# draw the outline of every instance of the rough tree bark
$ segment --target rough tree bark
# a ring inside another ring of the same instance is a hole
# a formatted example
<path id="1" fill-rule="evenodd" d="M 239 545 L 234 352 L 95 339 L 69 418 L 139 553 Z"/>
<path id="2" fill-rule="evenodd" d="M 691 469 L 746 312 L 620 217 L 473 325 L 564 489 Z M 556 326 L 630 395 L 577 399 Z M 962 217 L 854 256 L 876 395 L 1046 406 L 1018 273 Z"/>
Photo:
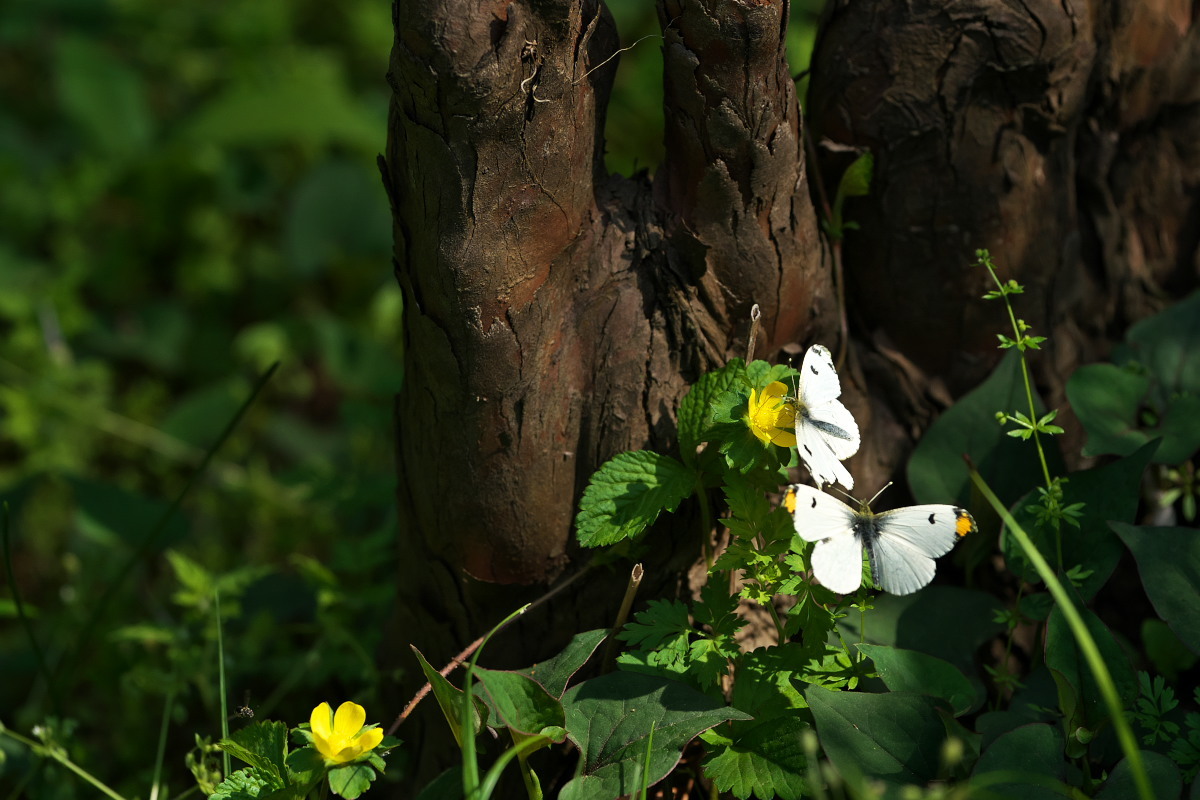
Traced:
<path id="1" fill-rule="evenodd" d="M 667 157 L 651 180 L 606 175 L 602 161 L 604 111 L 618 44 L 613 22 L 599 0 L 397 0 L 390 81 L 394 91 L 384 177 L 394 206 L 396 272 L 406 299 L 405 387 L 396 404 L 402 547 L 397 645 L 416 643 L 436 662 L 443 662 L 517 604 L 546 586 L 579 563 L 570 541 L 574 504 L 590 472 L 617 451 L 639 448 L 672 449 L 676 403 L 698 373 L 744 352 L 745 319 L 753 302 L 764 310 L 758 353 L 766 357 L 788 343 L 840 345 L 831 270 L 819 242 L 791 73 L 784 58 L 787 0 L 661 0 Z M 1181 1 L 961 0 L 832 2 L 813 62 L 813 117 L 822 136 L 876 153 L 876 189 L 851 210 L 863 229 L 846 241 L 847 299 L 854 338 L 844 382 L 866 438 L 852 468 L 868 486 L 892 474 L 939 408 L 979 380 L 994 361 L 997 309 L 980 301 L 985 277 L 966 268 L 976 247 L 989 247 L 1012 275 L 1030 287 L 1021 312 L 1055 344 L 1043 376 L 1056 392 L 1072 365 L 1094 358 L 1123 327 L 1196 284 L 1200 171 L 1200 43 L 1192 5 Z M 510 632 L 510 649 L 533 660 L 550 653 L 571 632 L 605 624 L 620 595 L 616 580 L 601 576 L 572 586 L 570 595 Z M 659 574 L 690 562 L 687 550 Z"/>

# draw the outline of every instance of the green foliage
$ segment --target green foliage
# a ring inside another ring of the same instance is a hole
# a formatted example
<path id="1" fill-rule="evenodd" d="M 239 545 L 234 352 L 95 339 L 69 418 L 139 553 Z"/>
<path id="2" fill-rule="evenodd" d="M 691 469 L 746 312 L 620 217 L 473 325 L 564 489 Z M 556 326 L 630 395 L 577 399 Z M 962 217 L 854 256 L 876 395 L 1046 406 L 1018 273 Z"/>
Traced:
<path id="1" fill-rule="evenodd" d="M 576 521 L 580 543 L 589 547 L 610 545 L 638 535 L 654 522 L 661 510 L 674 511 L 680 502 L 694 490 L 695 475 L 675 459 L 647 451 L 620 454 L 604 464 L 593 476 L 580 502 L 580 510 Z"/>

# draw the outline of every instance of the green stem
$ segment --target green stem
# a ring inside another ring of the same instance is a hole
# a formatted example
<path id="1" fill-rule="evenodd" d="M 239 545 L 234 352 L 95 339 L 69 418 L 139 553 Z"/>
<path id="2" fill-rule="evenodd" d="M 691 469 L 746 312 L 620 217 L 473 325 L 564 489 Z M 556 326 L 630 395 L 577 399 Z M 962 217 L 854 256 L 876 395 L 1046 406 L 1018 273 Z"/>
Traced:
<path id="1" fill-rule="evenodd" d="M 782 644 L 786 642 L 786 637 L 784 625 L 775 608 L 773 602 L 768 602 L 767 607 L 769 610 L 773 621 L 776 627 L 778 640 L 778 644 Z"/>
<path id="2" fill-rule="evenodd" d="M 529 800 L 543 800 L 544 796 L 539 780 L 528 764 L 528 757 L 525 749 L 519 747 L 521 743 L 517 741 L 515 733 L 510 728 L 510 735 L 513 739 L 519 767 Z"/>
<path id="3" fill-rule="evenodd" d="M 223 649 L 223 639 L 219 589 L 214 591 L 215 610 L 217 634 L 218 668 L 220 703 L 220 714 L 222 739 L 229 739 L 226 677 L 225 672 L 225 663 Z M 228 777 L 231 773 L 231 767 L 229 755 L 226 751 L 222 750 L 224 777 Z"/>
<path id="4" fill-rule="evenodd" d="M 1118 740 L 1132 770 L 1139 796 L 1144 800 L 1154 800 L 1154 794 L 1136 740 L 1130 727 L 1114 683 L 1096 644 L 1079 613 L 1055 573 L 1029 537 L 999 500 L 973 466 L 969 466 L 971 479 L 987 501 L 1001 518 L 1009 531 L 1018 542 L 1059 606 L 1093 674 L 1110 714 Z"/>
<path id="5" fill-rule="evenodd" d="M 479 794 L 481 788 L 478 764 L 476 754 L 475 729 L 473 721 L 473 697 L 471 683 L 478 658 L 490 638 L 515 618 L 523 614 L 529 609 L 531 604 L 526 604 L 509 615 L 492 629 L 488 633 L 474 653 L 465 671 L 464 678 L 461 723 L 463 733 L 462 750 L 462 776 L 464 797 L 471 799 L 489 797 L 490 790 L 485 794 Z M 521 745 L 505 752 L 489 772 L 488 779 L 500 763 L 507 764 Z M 534 740 L 527 740 L 523 746 Z"/>
<path id="6" fill-rule="evenodd" d="M 50 758 L 65 767 L 90 784 L 102 793 L 113 800 L 126 800 L 124 797 L 70 760 L 70 758 L 53 747 L 45 746 L 0 725 L 0 735 L 5 735 L 23 744 L 32 751 Z"/>
<path id="7" fill-rule="evenodd" d="M 164 762 L 166 743 L 174 697 L 174 691 L 172 688 L 168 693 L 165 701 L 158 742 L 150 795 L 150 800 L 157 800 L 161 783 L 162 767 Z"/>

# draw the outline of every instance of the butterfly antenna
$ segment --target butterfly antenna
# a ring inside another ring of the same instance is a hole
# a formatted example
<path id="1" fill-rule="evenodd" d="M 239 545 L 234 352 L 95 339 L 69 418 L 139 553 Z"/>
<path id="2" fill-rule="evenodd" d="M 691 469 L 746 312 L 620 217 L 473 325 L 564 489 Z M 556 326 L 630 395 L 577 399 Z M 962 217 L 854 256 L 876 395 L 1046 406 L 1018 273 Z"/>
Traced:
<path id="1" fill-rule="evenodd" d="M 889 482 L 876 492 L 876 493 L 866 505 L 871 506 L 878 497 L 887 489 L 891 486 L 893 482 L 889 480 Z"/>

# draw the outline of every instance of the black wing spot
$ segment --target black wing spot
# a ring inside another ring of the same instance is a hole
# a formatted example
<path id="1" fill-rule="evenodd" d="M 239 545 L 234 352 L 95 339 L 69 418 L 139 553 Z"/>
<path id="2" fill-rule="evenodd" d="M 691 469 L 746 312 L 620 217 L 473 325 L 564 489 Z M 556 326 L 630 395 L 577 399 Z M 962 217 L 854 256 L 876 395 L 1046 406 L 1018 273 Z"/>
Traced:
<path id="1" fill-rule="evenodd" d="M 814 496 L 811 503 L 811 507 L 815 509 L 817 506 L 817 502 Z"/>
<path id="2" fill-rule="evenodd" d="M 804 449 L 806 453 L 810 456 L 814 455 L 813 454 L 810 448 L 806 445 L 804 445 Z"/>
<path id="3" fill-rule="evenodd" d="M 820 374 L 818 369 L 817 369 L 815 365 L 810 365 L 810 370 L 814 375 L 818 375 Z"/>
<path id="4" fill-rule="evenodd" d="M 928 522 L 931 524 L 935 524 L 935 514 L 931 513 L 928 518 Z"/>

